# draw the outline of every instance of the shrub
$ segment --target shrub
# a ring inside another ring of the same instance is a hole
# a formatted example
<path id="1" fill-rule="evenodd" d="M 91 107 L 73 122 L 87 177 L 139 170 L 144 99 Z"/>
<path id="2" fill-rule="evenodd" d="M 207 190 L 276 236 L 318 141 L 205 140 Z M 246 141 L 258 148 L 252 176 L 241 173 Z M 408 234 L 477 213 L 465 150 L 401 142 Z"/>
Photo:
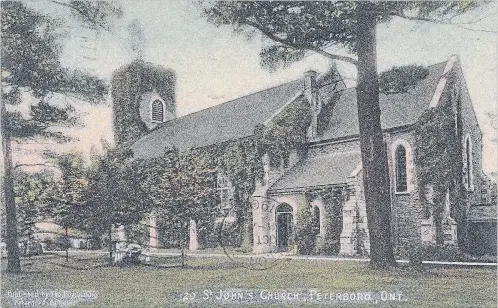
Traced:
<path id="1" fill-rule="evenodd" d="M 239 247 L 241 243 L 241 236 L 240 238 L 241 229 L 239 224 L 237 221 L 227 220 L 219 220 L 215 222 L 215 227 L 213 231 L 214 236 L 210 237 L 209 246 L 207 242 L 203 247 L 216 247 L 220 245 L 227 247 L 227 246 L 234 247 Z M 223 221 L 223 226 L 220 225 Z"/>
<path id="2" fill-rule="evenodd" d="M 57 236 L 54 241 L 54 245 L 55 249 L 60 250 L 64 250 L 71 247 L 71 243 L 69 239 L 65 236 Z"/>
<path id="3" fill-rule="evenodd" d="M 141 245 L 148 245 L 149 241 L 149 227 L 147 223 L 138 223 L 140 224 L 136 224 L 129 226 L 126 227 L 125 230 L 127 240 L 131 243 L 137 243 Z"/>
<path id="4" fill-rule="evenodd" d="M 464 253 L 465 261 L 466 262 L 472 262 L 491 263 L 497 263 L 497 256 L 495 255 L 491 255 L 487 254 L 479 256 L 476 256 Z"/>
<path id="5" fill-rule="evenodd" d="M 307 255 L 312 254 L 315 248 L 315 233 L 313 230 L 314 223 L 310 208 L 307 203 L 299 208 L 296 225 L 294 241 L 297 247 L 297 250 L 299 254 Z"/>
<path id="6" fill-rule="evenodd" d="M 341 189 L 333 188 L 335 189 L 325 189 L 320 193 L 324 206 L 324 211 L 323 215 L 325 232 L 317 253 L 329 255 L 338 255 L 340 248 L 340 236 L 342 232 L 342 227 L 343 223 L 342 218 L 342 210 L 344 203 L 344 197 Z"/>
<path id="7" fill-rule="evenodd" d="M 410 265 L 415 267 L 419 267 L 422 265 L 422 261 L 424 261 L 424 248 L 422 245 L 416 244 L 412 244 L 407 248 L 406 253 L 406 257 L 408 258 Z"/>
<path id="8" fill-rule="evenodd" d="M 410 262 L 410 264 L 421 265 L 423 261 L 434 261 L 457 262 L 471 262 L 494 263 L 498 262 L 496 256 L 485 255 L 480 257 L 467 254 L 463 252 L 455 245 L 438 245 L 432 243 L 428 244 L 416 244 L 410 245 L 405 248 L 401 248 L 396 255 L 404 259 L 407 258 Z"/>

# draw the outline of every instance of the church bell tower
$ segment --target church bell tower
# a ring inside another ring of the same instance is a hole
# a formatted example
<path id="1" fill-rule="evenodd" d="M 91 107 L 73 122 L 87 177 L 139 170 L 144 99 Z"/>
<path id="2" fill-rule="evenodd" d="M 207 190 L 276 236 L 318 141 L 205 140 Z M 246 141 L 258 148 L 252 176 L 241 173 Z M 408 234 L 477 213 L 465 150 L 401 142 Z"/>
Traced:
<path id="1" fill-rule="evenodd" d="M 171 70 L 164 67 L 140 60 L 136 60 L 122 67 L 113 74 L 111 82 L 112 88 L 113 114 L 114 134 L 116 146 L 125 145 L 130 145 L 144 135 L 159 125 L 176 117 L 176 110 L 175 87 L 176 80 L 175 73 Z"/>

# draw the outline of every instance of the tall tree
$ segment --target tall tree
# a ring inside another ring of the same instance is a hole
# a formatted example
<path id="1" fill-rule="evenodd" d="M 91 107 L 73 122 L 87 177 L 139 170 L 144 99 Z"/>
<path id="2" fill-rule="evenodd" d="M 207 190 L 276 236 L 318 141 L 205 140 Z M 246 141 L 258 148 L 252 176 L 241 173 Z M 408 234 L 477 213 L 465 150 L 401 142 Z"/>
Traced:
<path id="1" fill-rule="evenodd" d="M 119 149 L 107 149 L 107 153 L 98 159 L 89 174 L 88 181 L 88 189 L 84 198 L 86 201 L 82 206 L 78 212 L 79 218 L 81 224 L 80 228 L 85 231 L 94 235 L 110 234 L 113 226 L 129 226 L 136 225 L 150 213 L 152 208 L 152 202 L 148 194 L 143 191 L 137 169 L 132 162 L 129 152 Z M 111 238 L 109 238 L 109 248 L 112 252 Z"/>
<path id="2" fill-rule="evenodd" d="M 34 231 L 35 224 L 40 221 L 44 213 L 44 209 L 49 201 L 51 196 L 54 192 L 55 185 L 54 174 L 45 170 L 35 173 L 31 173 L 18 169 L 15 172 L 15 189 L 16 203 L 18 206 L 18 230 L 20 235 L 23 236 L 30 237 Z"/>
<path id="3" fill-rule="evenodd" d="M 377 267 L 395 266 L 391 237 L 390 193 L 386 146 L 383 140 L 380 118 L 378 74 L 377 76 L 376 29 L 378 24 L 388 22 L 395 17 L 443 23 L 451 23 L 453 18 L 480 5 L 482 2 L 464 1 L 460 2 L 440 1 L 399 1 L 372 2 L 366 1 L 329 1 L 303 2 L 293 1 L 283 2 L 279 1 L 261 2 L 245 1 L 241 2 L 206 2 L 204 11 L 207 19 L 217 25 L 231 25 L 239 32 L 246 30 L 259 32 L 272 41 L 271 45 L 263 48 L 260 54 L 263 67 L 274 69 L 304 58 L 307 54 L 316 53 L 334 61 L 342 61 L 355 65 L 357 69 L 357 98 L 360 142 L 368 224 L 371 245 L 370 250 L 371 265 Z M 349 55 L 338 54 L 330 51 L 340 46 L 347 51 Z"/>
<path id="4" fill-rule="evenodd" d="M 1 118 L 4 176 L 3 184 L 6 216 L 6 238 L 8 254 L 8 262 L 7 271 L 12 272 L 21 272 L 17 239 L 17 222 L 15 196 L 13 188 L 13 170 L 11 138 L 54 137 L 60 141 L 68 140 L 61 133 L 55 132 L 50 128 L 56 124 L 64 123 L 71 125 L 75 119 L 70 116 L 72 109 L 49 104 L 50 94 L 59 94 L 71 96 L 94 104 L 103 100 L 108 87 L 102 80 L 81 71 L 68 69 L 61 64 L 60 59 L 62 49 L 60 28 L 62 21 L 54 19 L 30 9 L 24 3 L 15 1 L 1 1 L 2 34 L 1 55 L 2 60 L 1 67 Z M 53 2 L 57 4 L 69 5 L 73 14 L 80 17 L 84 23 L 94 25 L 103 29 L 110 17 L 121 17 L 121 10 L 112 3 L 77 1 L 71 1 L 67 3 Z M 31 107 L 30 117 L 24 117 L 22 113 L 9 110 L 6 105 L 20 104 L 23 100 L 23 95 L 28 95 L 39 102 Z"/>
<path id="5" fill-rule="evenodd" d="M 85 199 L 88 189 L 88 170 L 84 165 L 83 159 L 81 153 L 70 153 L 68 154 L 58 155 L 55 159 L 55 163 L 61 171 L 62 179 L 57 184 L 55 193 L 48 199 L 52 201 L 46 209 L 45 214 L 54 219 L 57 224 L 64 228 L 66 239 L 66 261 L 68 261 L 68 251 L 69 245 L 68 231 L 70 227 L 77 227 L 80 220 L 80 213 L 83 208 L 85 203 Z"/>

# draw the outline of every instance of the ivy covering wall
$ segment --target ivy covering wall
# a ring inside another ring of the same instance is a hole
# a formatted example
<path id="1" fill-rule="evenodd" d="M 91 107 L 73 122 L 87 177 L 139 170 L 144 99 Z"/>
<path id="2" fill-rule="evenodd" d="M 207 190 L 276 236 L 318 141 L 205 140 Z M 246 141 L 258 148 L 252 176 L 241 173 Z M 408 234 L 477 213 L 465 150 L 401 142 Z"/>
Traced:
<path id="1" fill-rule="evenodd" d="M 312 113 L 309 103 L 302 95 L 292 103 L 287 106 L 277 115 L 273 118 L 267 126 L 260 126 L 256 128 L 255 135 L 258 146 L 258 151 L 260 155 L 268 152 L 270 159 L 270 165 L 273 167 L 279 167 L 282 162 L 287 158 L 292 151 L 297 151 L 299 155 L 303 155 L 306 150 L 306 145 L 307 129 L 311 123 Z"/>
<path id="2" fill-rule="evenodd" d="M 299 254 L 309 255 L 314 253 L 328 255 L 338 255 L 340 248 L 340 236 L 343 228 L 342 219 L 342 211 L 345 199 L 345 192 L 344 187 L 328 187 L 315 191 L 304 191 L 302 195 L 302 206 L 300 206 L 297 213 L 295 235 L 294 241 Z M 322 201 L 323 207 L 320 211 L 320 217 L 315 216 L 313 208 L 310 204 L 317 199 Z M 322 238 L 316 238 L 320 233 Z M 322 220 L 321 227 L 319 219 Z M 319 229 L 323 226 L 323 230 Z"/>
<path id="3" fill-rule="evenodd" d="M 415 128 L 415 157 L 420 199 L 425 209 L 426 218 L 432 216 L 436 230 L 436 243 L 442 245 L 444 241 L 442 225 L 446 194 L 455 195 L 459 194 L 462 173 L 461 162 L 461 126 L 455 113 L 458 105 L 459 96 L 451 97 L 448 90 L 443 95 L 438 106 L 425 110 Z"/>
<path id="4" fill-rule="evenodd" d="M 322 246 L 318 248 L 318 252 L 322 254 L 335 255 L 339 253 L 340 247 L 340 236 L 342 232 L 343 224 L 343 216 L 342 211 L 345 199 L 344 196 L 344 188 L 328 188 L 322 190 L 320 193 L 321 198 L 324 205 L 324 211 L 323 215 L 325 232 L 322 241 Z"/>
<path id="5" fill-rule="evenodd" d="M 316 223 L 315 221 L 316 217 L 312 213 L 310 203 L 309 201 L 312 197 L 309 192 L 303 192 L 302 197 L 302 204 L 298 208 L 296 220 L 296 224 L 294 234 L 294 242 L 297 247 L 297 252 L 300 254 L 307 255 L 311 254 L 315 251 L 317 230 L 315 230 Z"/>
<path id="6" fill-rule="evenodd" d="M 188 239 L 188 224 L 190 219 L 194 219 L 197 223 L 198 238 L 201 246 L 206 247 L 215 246 L 220 243 L 219 230 L 215 229 L 215 218 L 223 216 L 219 208 L 220 200 L 216 185 L 217 173 L 222 171 L 231 182 L 234 192 L 233 209 L 238 220 L 224 234 L 233 233 L 241 235 L 236 239 L 230 239 L 229 244 L 250 246 L 252 235 L 252 212 L 249 198 L 255 190 L 256 181 L 263 178 L 263 169 L 262 158 L 265 153 L 269 154 L 272 167 L 278 167 L 292 151 L 303 153 L 307 128 L 311 122 L 311 109 L 305 99 L 300 98 L 287 106 L 265 126 L 256 127 L 254 136 L 181 152 L 174 150 L 165 153 L 161 157 L 145 160 L 138 160 L 142 189 L 148 193 L 153 200 L 161 245 L 185 246 Z"/>
<path id="7" fill-rule="evenodd" d="M 145 93 L 154 91 L 163 98 L 166 103 L 167 110 L 174 114 L 176 109 L 175 100 L 175 74 L 172 70 L 146 62 L 140 60 L 136 60 L 128 65 L 118 70 L 113 76 L 111 83 L 112 88 L 111 91 L 113 102 L 114 124 L 115 141 L 117 145 L 123 144 L 128 145 L 144 135 L 148 133 L 148 129 L 141 119 L 139 112 L 139 104 L 141 96 Z"/>

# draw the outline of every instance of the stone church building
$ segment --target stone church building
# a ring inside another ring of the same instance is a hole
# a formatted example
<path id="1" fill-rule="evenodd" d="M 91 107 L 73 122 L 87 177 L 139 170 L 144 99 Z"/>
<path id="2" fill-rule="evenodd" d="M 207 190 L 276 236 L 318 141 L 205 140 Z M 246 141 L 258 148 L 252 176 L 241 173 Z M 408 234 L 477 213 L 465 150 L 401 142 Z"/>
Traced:
<path id="1" fill-rule="evenodd" d="M 343 188 L 347 192 L 342 208 L 340 232 L 340 254 L 351 255 L 369 252 L 369 242 L 363 185 L 355 88 L 347 88 L 335 68 L 320 76 L 313 71 L 305 72 L 302 78 L 273 87 L 212 107 L 180 117 L 176 117 L 176 104 L 174 92 L 175 75 L 169 70 L 139 61 L 135 61 L 117 71 L 112 78 L 122 86 L 113 86 L 113 100 L 125 100 L 130 108 L 115 110 L 114 121 L 123 124 L 129 132 L 116 141 L 129 144 L 135 158 L 146 159 L 160 156 L 169 149 L 187 150 L 252 136 L 257 125 L 265 125 L 291 103 L 304 97 L 311 104 L 312 118 L 307 135 L 307 153 L 304 157 L 293 152 L 286 163 L 277 168 L 269 165 L 267 155 L 263 156 L 263 180 L 256 179 L 256 189 L 251 200 L 258 206 L 253 206 L 253 252 L 260 253 L 285 250 L 291 244 L 299 208 L 304 206 L 303 191 L 312 192 L 327 188 Z M 421 202 L 416 168 L 414 127 L 424 111 L 438 106 L 444 100 L 450 100 L 456 113 L 455 126 L 460 125 L 463 167 L 461 174 L 465 188 L 464 205 L 459 214 L 450 195 L 446 197 L 443 225 L 445 243 L 458 245 L 457 232 L 467 232 L 474 241 L 486 241 L 484 246 L 491 251 L 496 248 L 496 206 L 496 185 L 482 172 L 482 134 L 467 89 L 461 66 L 457 57 L 453 56 L 448 61 L 428 66 L 428 75 L 404 93 L 380 94 L 381 122 L 388 153 L 388 162 L 391 185 L 392 236 L 396 247 L 414 243 L 435 243 L 435 228 L 433 218 L 425 214 Z M 318 196 L 308 202 L 319 221 L 317 239 L 323 238 L 327 230 L 325 204 Z M 221 202 L 227 202 L 230 184 L 220 173 L 218 184 Z M 154 74 L 136 74 L 143 67 Z M 494 190 L 492 201 L 487 197 Z M 457 223 L 456 216 L 464 218 Z M 191 229 L 191 238 L 196 231 Z"/>

